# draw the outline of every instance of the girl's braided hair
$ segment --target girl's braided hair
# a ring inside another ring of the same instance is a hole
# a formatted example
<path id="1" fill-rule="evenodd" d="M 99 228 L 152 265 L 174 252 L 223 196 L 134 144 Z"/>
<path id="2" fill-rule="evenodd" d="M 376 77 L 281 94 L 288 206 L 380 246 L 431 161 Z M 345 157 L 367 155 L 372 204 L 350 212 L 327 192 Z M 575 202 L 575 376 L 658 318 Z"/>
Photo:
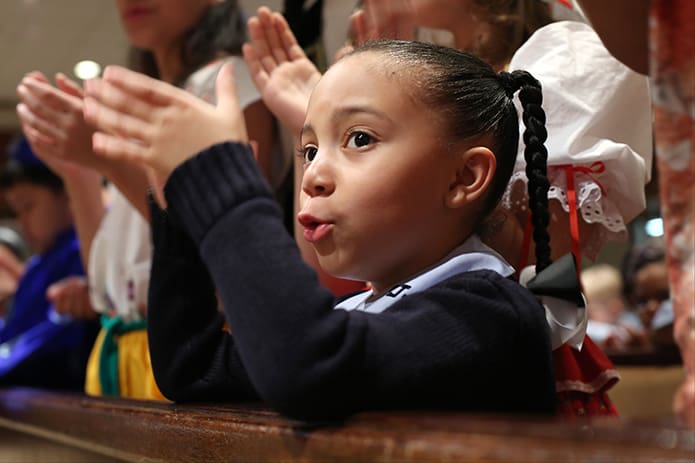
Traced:
<path id="1" fill-rule="evenodd" d="M 495 153 L 497 169 L 488 192 L 483 213 L 487 214 L 494 209 L 505 190 L 514 168 L 519 140 L 518 115 L 512 99 L 518 90 L 523 111 L 526 170 L 528 178 L 529 199 L 536 252 L 536 268 L 538 273 L 551 263 L 549 235 L 547 229 L 549 218 L 547 193 L 549 188 L 547 177 L 547 151 L 544 145 L 547 135 L 542 100 L 541 84 L 529 72 L 521 71 L 495 73 L 491 66 L 470 54 L 451 48 L 426 43 L 391 40 L 370 42 L 353 51 L 352 55 L 367 52 L 376 52 L 406 72 L 393 74 L 403 76 L 413 83 L 411 95 L 438 114 L 446 138 L 445 143 L 451 146 L 466 140 L 490 136 L 490 149 Z"/>

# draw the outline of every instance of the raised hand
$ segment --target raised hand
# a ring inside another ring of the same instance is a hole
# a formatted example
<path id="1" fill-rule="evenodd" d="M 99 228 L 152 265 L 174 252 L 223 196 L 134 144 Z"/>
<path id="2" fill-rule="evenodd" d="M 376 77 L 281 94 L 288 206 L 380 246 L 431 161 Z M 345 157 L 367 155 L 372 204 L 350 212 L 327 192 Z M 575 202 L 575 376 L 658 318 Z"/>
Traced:
<path id="1" fill-rule="evenodd" d="M 46 296 L 49 301 L 54 305 L 54 309 L 59 313 L 63 315 L 67 315 L 75 319 L 95 319 L 98 314 L 93 310 L 89 296 L 89 288 L 85 277 L 74 276 L 65 278 L 53 284 L 47 289 Z"/>
<path id="2" fill-rule="evenodd" d="M 219 72 L 216 83 L 217 103 L 216 107 L 179 88 L 121 67 L 107 66 L 103 78 L 88 81 L 85 86 L 85 118 L 98 129 L 92 138 L 94 152 L 107 158 L 142 164 L 152 167 L 161 181 L 166 180 L 177 166 L 203 149 L 218 142 L 228 141 L 249 142 L 244 120 L 239 104 L 231 64 L 226 64 Z"/>
<path id="3" fill-rule="evenodd" d="M 79 166 L 95 167 L 100 160 L 94 157 L 91 144 L 93 128 L 86 123 L 83 116 L 83 97 L 81 87 L 62 74 L 56 76 L 57 87 L 53 86 L 44 75 L 38 72 L 33 72 L 26 75 L 17 87 L 17 92 L 21 101 L 16 108 L 25 135 L 34 152 L 53 170 L 63 178 Z"/>
<path id="4" fill-rule="evenodd" d="M 357 45 L 361 44 L 368 40 L 382 39 L 384 38 L 393 39 L 414 40 L 416 36 L 415 12 L 411 0 L 364 0 L 362 8 L 352 15 L 350 19 L 351 30 Z"/>
<path id="5" fill-rule="evenodd" d="M 307 57 L 295 38 L 283 16 L 262 6 L 256 15 L 248 20 L 250 43 L 244 44 L 243 53 L 255 84 L 262 96 L 264 103 L 286 128 L 298 135 L 303 125 L 310 95 L 321 76 L 320 72 Z"/>

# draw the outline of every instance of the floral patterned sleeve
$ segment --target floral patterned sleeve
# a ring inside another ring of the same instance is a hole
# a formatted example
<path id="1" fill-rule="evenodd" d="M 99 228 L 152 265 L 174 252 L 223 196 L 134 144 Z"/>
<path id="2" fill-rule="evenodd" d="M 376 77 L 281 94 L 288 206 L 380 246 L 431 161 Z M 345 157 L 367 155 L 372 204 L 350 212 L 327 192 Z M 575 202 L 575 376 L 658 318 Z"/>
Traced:
<path id="1" fill-rule="evenodd" d="M 662 215 L 664 219 L 665 235 L 665 244 L 675 319 L 674 334 L 681 350 L 687 377 L 681 389 L 682 395 L 676 397 L 676 405 L 681 408 L 691 414 L 685 419 L 695 426 L 695 201 L 695 117 L 695 3 L 691 0 L 673 0 L 669 1 L 653 1 L 650 20 L 650 60 L 655 118 L 655 133 Z"/>

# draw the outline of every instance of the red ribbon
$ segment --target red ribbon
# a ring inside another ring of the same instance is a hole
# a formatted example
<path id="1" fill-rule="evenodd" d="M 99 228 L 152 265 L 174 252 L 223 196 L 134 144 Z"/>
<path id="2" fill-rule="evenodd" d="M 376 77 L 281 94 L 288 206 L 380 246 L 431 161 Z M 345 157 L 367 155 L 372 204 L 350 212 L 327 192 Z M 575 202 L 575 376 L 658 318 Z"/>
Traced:
<path id="1" fill-rule="evenodd" d="M 592 179 L 599 187 L 603 195 L 607 195 L 603 185 L 593 176 L 602 173 L 606 170 L 605 164 L 601 161 L 596 161 L 588 167 L 582 166 L 575 166 L 570 164 L 562 165 L 558 165 L 554 167 L 566 169 L 566 176 L 568 171 L 573 172 L 579 172 L 583 173 Z M 570 182 L 568 179 L 568 186 Z"/>

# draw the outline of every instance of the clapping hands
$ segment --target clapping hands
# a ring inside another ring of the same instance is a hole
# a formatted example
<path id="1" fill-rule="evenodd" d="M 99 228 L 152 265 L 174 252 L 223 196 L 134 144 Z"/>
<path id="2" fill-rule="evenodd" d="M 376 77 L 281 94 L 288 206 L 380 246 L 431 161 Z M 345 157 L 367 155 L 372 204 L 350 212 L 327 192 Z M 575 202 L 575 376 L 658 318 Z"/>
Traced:
<path id="1" fill-rule="evenodd" d="M 85 118 L 98 129 L 92 139 L 94 152 L 111 159 L 142 164 L 151 167 L 162 184 L 177 166 L 203 149 L 213 144 L 225 141 L 249 142 L 245 122 L 240 108 L 231 64 L 227 64 L 219 71 L 216 86 L 218 104 L 214 106 L 179 88 L 121 67 L 111 66 L 106 68 L 103 78 L 88 81 L 85 86 Z"/>

